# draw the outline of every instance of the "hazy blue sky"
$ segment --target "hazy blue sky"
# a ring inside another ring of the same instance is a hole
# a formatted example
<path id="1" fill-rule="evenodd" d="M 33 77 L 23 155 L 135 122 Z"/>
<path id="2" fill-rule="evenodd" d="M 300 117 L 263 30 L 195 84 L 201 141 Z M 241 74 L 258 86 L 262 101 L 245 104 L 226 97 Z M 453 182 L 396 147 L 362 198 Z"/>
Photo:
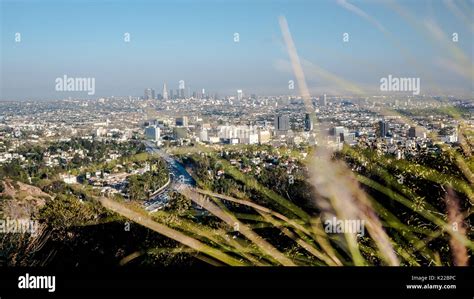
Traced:
<path id="1" fill-rule="evenodd" d="M 1 99 L 21 99 L 60 98 L 70 96 L 88 97 L 86 93 L 55 92 L 55 78 L 65 75 L 72 77 L 94 77 L 96 81 L 96 96 L 142 95 L 145 88 L 150 87 L 160 92 L 165 81 L 169 88 L 178 89 L 178 80 L 183 79 L 192 91 L 203 88 L 209 91 L 230 94 L 241 88 L 245 93 L 270 94 L 290 93 L 287 81 L 293 79 L 277 18 L 282 15 L 286 17 L 305 70 L 308 83 L 313 93 L 349 93 L 344 87 L 320 75 L 312 65 L 355 83 L 367 90 L 378 90 L 380 78 L 389 74 L 400 77 L 420 77 L 422 93 L 439 91 L 472 94 L 473 30 L 473 1 L 455 1 L 456 6 L 450 9 L 441 1 L 398 1 L 399 5 L 415 18 L 404 17 L 383 1 L 348 1 L 361 10 L 351 10 L 335 1 L 280 1 L 274 0 L 224 1 L 14 1 L 1 1 Z M 130 44 L 123 41 L 124 32 L 132 34 Z M 457 44 L 451 41 L 453 31 L 460 35 Z M 15 43 L 15 32 L 21 33 L 21 43 Z M 464 60 L 457 55 L 454 46 L 465 54 Z M 240 42 L 234 43 L 234 32 L 240 33 Z M 343 43 L 343 32 L 349 33 L 349 42 Z M 436 39 L 441 33 L 445 34 L 444 42 Z"/>

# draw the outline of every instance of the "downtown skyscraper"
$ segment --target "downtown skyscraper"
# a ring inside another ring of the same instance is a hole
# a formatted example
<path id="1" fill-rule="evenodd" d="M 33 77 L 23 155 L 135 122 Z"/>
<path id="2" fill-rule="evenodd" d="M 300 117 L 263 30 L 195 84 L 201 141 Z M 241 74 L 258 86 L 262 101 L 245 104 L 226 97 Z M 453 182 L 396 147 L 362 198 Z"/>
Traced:
<path id="1" fill-rule="evenodd" d="M 180 80 L 179 82 L 179 86 L 178 97 L 182 99 L 186 98 L 185 97 L 185 82 L 184 80 Z"/>
<path id="2" fill-rule="evenodd" d="M 144 99 L 146 100 L 155 99 L 155 90 L 150 88 L 146 88 L 148 89 L 145 89 L 144 94 Z"/>
<path id="3" fill-rule="evenodd" d="M 288 131 L 290 128 L 289 116 L 285 114 L 281 115 L 277 115 L 275 118 L 275 122 L 274 127 L 275 125 L 275 130 L 280 131 Z"/>
<path id="4" fill-rule="evenodd" d="M 168 93 L 166 85 L 166 83 L 164 83 L 163 88 L 163 100 L 168 100 Z"/>

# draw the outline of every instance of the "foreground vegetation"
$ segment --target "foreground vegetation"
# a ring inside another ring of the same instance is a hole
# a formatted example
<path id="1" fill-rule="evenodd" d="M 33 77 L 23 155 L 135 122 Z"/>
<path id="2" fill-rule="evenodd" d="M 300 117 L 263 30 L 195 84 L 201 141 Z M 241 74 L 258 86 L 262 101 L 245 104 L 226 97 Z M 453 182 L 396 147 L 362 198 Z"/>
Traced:
<path id="1" fill-rule="evenodd" d="M 462 142 L 457 147 L 449 148 L 439 144 L 439 150 L 403 160 L 381 155 L 362 144 L 354 147 L 345 146 L 342 151 L 331 153 L 322 148 L 299 150 L 311 153 L 305 158 L 298 153 L 284 148 L 252 147 L 226 151 L 183 151 L 177 156 L 198 182 L 197 188 L 183 186 L 172 192 L 170 204 L 166 209 L 150 214 L 143 210 L 140 198 L 148 196 L 142 192 L 162 183 L 151 171 L 148 177 L 137 177 L 132 185 L 136 190 L 138 201 L 125 201 L 122 197 L 108 198 L 115 210 L 104 209 L 101 195 L 88 185 L 70 186 L 59 181 L 42 179 L 34 182 L 46 194 L 39 194 L 46 203 L 33 208 L 30 217 L 43 223 L 40 237 L 13 239 L 9 236 L 1 239 L 2 252 L 6 252 L 8 263 L 18 265 L 53 264 L 65 259 L 71 266 L 78 259 L 83 266 L 88 263 L 80 256 L 92 254 L 100 264 L 101 257 L 108 257 L 104 262 L 111 265 L 144 264 L 192 264 L 203 262 L 215 265 L 307 265 L 320 266 L 365 265 L 470 265 L 473 250 L 472 207 L 474 196 L 473 181 L 472 132 L 462 131 Z M 332 218 L 364 220 L 366 232 L 363 236 L 352 233 L 330 233 L 325 230 L 325 221 Z M 120 162 L 148 159 L 142 153 L 107 163 L 99 167 L 112 169 Z M 21 181 L 23 177 L 6 165 L 3 169 L 4 179 Z M 2 185 L 2 208 L 13 199 L 5 195 Z M 95 169 L 96 165 L 91 164 L 81 171 Z M 117 236 L 103 239 L 104 234 Z"/>

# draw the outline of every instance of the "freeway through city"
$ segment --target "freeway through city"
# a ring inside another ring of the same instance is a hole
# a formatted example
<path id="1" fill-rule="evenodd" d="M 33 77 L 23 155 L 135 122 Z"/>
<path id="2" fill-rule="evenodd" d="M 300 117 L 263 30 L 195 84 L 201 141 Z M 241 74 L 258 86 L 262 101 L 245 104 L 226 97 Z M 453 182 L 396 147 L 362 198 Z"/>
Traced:
<path id="1" fill-rule="evenodd" d="M 196 184 L 195 180 L 192 177 L 186 170 L 182 164 L 165 152 L 156 146 L 157 145 L 150 141 L 142 141 L 146 147 L 147 152 L 159 155 L 167 164 L 170 175 L 170 181 L 168 185 L 157 193 L 153 195 L 150 199 L 144 202 L 145 209 L 150 212 L 154 212 L 161 209 L 167 205 L 169 201 L 169 191 L 176 189 L 177 186 L 182 185 L 190 187 L 194 187 Z"/>

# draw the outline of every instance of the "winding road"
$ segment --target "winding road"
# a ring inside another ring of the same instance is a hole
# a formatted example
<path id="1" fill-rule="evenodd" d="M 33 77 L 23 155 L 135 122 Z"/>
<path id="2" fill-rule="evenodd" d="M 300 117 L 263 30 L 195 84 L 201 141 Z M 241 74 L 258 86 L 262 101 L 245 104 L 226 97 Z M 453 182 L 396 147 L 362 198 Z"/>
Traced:
<path id="1" fill-rule="evenodd" d="M 164 188 L 157 193 L 153 195 L 150 199 L 144 202 L 145 209 L 150 212 L 153 212 L 163 208 L 167 205 L 169 201 L 169 197 L 168 195 L 169 191 L 176 190 L 178 186 L 194 187 L 196 184 L 195 180 L 192 177 L 186 170 L 182 164 L 173 158 L 168 154 L 156 146 L 153 142 L 144 140 L 143 142 L 146 147 L 147 152 L 159 155 L 167 164 L 170 175 L 170 183 Z"/>

